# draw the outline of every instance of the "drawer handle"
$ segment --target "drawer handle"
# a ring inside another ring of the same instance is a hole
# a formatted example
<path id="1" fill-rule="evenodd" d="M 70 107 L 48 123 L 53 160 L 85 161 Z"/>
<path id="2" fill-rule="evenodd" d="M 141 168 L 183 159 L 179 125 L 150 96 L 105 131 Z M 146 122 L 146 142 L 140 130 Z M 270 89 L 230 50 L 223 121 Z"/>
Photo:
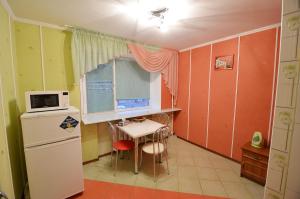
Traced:
<path id="1" fill-rule="evenodd" d="M 294 86 L 295 78 L 292 78 L 293 83 L 292 81 L 293 85 L 292 83 L 292 90 L 290 102 L 290 106 L 294 105 L 293 104 L 294 92 Z"/>
<path id="2" fill-rule="evenodd" d="M 247 165 L 249 165 L 253 167 L 259 168 L 260 169 L 267 170 L 267 166 L 263 167 L 265 166 L 261 166 L 253 163 L 247 163 Z M 246 164 L 246 163 L 245 162 L 245 164 Z"/>
<path id="3" fill-rule="evenodd" d="M 262 160 L 262 158 L 260 157 L 254 156 L 250 156 L 246 155 L 244 156 L 250 159 L 258 160 Z"/>
<path id="4" fill-rule="evenodd" d="M 257 160 L 261 160 L 261 158 L 259 157 L 254 156 L 253 158 Z"/>

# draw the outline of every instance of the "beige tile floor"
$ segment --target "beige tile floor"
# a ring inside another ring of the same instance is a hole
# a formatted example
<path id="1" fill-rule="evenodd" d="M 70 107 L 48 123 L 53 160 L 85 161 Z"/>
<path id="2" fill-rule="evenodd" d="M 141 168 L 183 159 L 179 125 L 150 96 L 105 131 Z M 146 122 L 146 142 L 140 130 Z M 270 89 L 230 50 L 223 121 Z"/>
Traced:
<path id="1" fill-rule="evenodd" d="M 160 171 L 157 182 L 154 182 L 153 177 L 152 156 L 143 155 L 143 163 L 137 176 L 133 172 L 134 165 L 133 161 L 133 157 L 132 153 L 129 160 L 125 153 L 125 158 L 119 160 L 119 166 L 115 177 L 113 174 L 113 169 L 111 166 L 110 156 L 106 156 L 99 159 L 99 161 L 84 165 L 84 178 L 102 181 L 111 182 L 157 189 L 185 192 L 197 194 L 226 197 L 238 199 L 259 199 L 263 198 L 263 193 L 264 187 L 246 179 L 240 177 L 240 166 L 239 164 L 184 141 L 173 136 L 169 140 L 168 150 L 169 154 L 170 175 L 167 174 L 165 161 L 161 164 L 157 164 L 157 168 L 159 167 Z"/>

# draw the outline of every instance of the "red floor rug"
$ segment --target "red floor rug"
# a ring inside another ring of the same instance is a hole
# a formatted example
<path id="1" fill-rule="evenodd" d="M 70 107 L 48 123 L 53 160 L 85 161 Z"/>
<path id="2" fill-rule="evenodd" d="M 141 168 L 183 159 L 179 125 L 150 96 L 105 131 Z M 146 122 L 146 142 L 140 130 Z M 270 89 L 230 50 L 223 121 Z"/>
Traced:
<path id="1" fill-rule="evenodd" d="M 168 191 L 158 190 L 146 188 L 119 184 L 103 182 L 90 180 L 85 179 L 84 186 L 85 184 L 85 191 L 82 193 L 72 197 L 69 199 L 161 199 L 217 199 L 223 199 L 219 197 L 214 197 L 198 195 L 193 194 L 183 193 Z"/>

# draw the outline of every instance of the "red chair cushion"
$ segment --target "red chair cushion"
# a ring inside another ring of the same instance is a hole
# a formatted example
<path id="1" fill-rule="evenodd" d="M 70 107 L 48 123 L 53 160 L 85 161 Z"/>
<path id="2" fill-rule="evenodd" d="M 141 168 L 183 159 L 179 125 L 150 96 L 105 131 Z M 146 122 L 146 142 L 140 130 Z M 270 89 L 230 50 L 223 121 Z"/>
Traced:
<path id="1" fill-rule="evenodd" d="M 116 141 L 118 142 L 113 143 L 113 147 L 116 149 L 121 151 L 130 150 L 134 148 L 134 142 L 130 140 L 119 140 L 121 141 Z"/>

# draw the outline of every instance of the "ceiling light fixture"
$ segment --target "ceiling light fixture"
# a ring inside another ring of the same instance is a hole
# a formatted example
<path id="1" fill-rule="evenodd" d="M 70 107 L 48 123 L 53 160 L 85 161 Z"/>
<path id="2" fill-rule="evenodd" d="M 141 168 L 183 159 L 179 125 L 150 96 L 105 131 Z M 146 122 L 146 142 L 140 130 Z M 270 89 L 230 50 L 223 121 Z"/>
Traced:
<path id="1" fill-rule="evenodd" d="M 186 14 L 188 13 L 188 5 L 187 0 L 183 1 L 184 0 L 153 0 L 149 1 L 145 0 L 141 0 L 136 3 L 132 3 L 124 4 L 120 7 L 120 11 L 132 17 L 138 21 L 141 26 L 147 27 L 152 26 L 156 27 L 163 32 L 166 32 L 170 26 L 176 24 L 177 21 L 183 18 L 186 18 Z"/>
<path id="2" fill-rule="evenodd" d="M 165 7 L 163 8 L 158 9 L 151 11 L 151 13 L 152 17 L 157 18 L 158 24 L 159 22 L 158 27 L 162 32 L 166 32 L 168 29 L 168 25 L 166 24 L 165 17 L 166 14 L 169 9 Z"/>

